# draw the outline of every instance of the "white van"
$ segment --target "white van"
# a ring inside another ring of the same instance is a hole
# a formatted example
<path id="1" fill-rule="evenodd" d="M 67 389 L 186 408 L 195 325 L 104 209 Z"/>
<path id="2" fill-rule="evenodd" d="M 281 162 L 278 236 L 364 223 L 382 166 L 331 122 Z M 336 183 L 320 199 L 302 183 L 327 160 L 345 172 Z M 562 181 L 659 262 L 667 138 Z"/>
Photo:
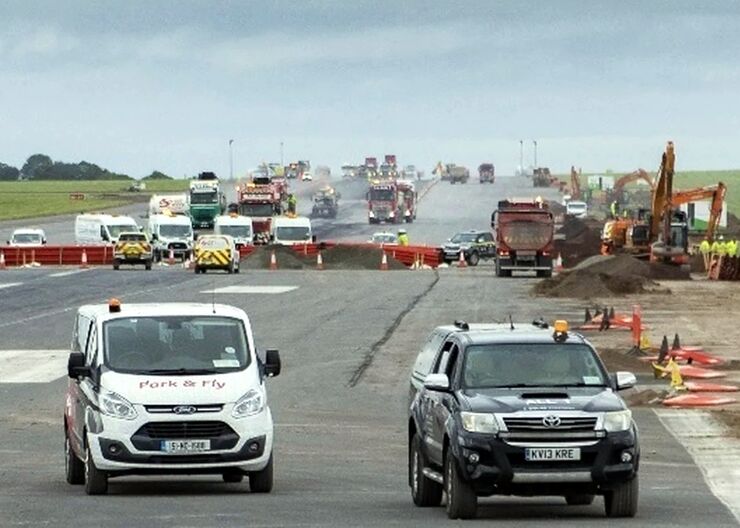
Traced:
<path id="1" fill-rule="evenodd" d="M 43 230 L 34 228 L 20 228 L 13 231 L 10 240 L 7 241 L 7 244 L 14 247 L 33 247 L 45 245 L 47 242 L 46 236 Z"/>
<path id="2" fill-rule="evenodd" d="M 291 245 L 303 244 L 312 242 L 312 229 L 310 219 L 303 217 L 273 217 L 271 224 L 271 239 L 274 244 Z"/>
<path id="3" fill-rule="evenodd" d="M 571 216 L 577 218 L 586 218 L 588 211 L 588 207 L 586 202 L 580 201 L 574 201 L 572 200 L 566 203 L 566 215 Z"/>
<path id="4" fill-rule="evenodd" d="M 263 360 L 257 352 L 249 318 L 243 310 L 222 304 L 162 303 L 123 305 L 113 298 L 107 305 L 88 305 L 78 308 L 68 364 L 69 379 L 64 409 L 66 481 L 71 484 L 84 484 L 87 494 L 106 494 L 109 478 L 133 474 L 218 474 L 227 482 L 238 483 L 247 475 L 251 492 L 269 493 L 273 484 L 273 420 L 267 401 L 265 380 L 280 373 L 279 351 L 267 350 Z"/>
<path id="5" fill-rule="evenodd" d="M 234 238 L 238 248 L 244 246 L 253 244 L 253 225 L 252 218 L 235 214 L 217 216 L 214 222 L 214 234 L 228 235 Z"/>
<path id="6" fill-rule="evenodd" d="M 190 216 L 169 214 L 154 214 L 149 217 L 148 226 L 147 230 L 150 236 L 154 249 L 154 257 L 155 261 L 160 261 L 169 257 L 169 251 L 172 250 L 174 257 L 182 259 L 184 261 L 188 258 L 192 250 L 193 242 L 193 231 Z"/>
<path id="7" fill-rule="evenodd" d="M 81 214 L 76 217 L 75 224 L 75 239 L 77 244 L 91 244 L 114 243 L 116 242 L 120 233 L 125 232 L 140 231 L 140 228 L 134 220 L 134 219 L 128 216 L 124 216 L 105 214 Z"/>

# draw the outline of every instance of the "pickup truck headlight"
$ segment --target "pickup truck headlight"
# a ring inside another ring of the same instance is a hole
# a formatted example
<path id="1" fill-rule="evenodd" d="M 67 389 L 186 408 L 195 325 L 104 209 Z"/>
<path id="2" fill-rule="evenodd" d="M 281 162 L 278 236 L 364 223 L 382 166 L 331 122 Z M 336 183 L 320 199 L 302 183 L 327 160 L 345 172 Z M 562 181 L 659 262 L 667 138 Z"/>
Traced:
<path id="1" fill-rule="evenodd" d="M 497 433 L 499 429 L 493 414 L 484 413 L 462 412 L 460 413 L 463 427 L 466 431 L 481 433 Z"/>
<path id="2" fill-rule="evenodd" d="M 101 413 L 111 417 L 128 420 L 134 420 L 137 416 L 137 412 L 131 403 L 123 397 L 113 392 L 103 390 L 97 397 L 97 402 Z"/>
<path id="3" fill-rule="evenodd" d="M 623 410 L 625 411 L 610 412 L 604 413 L 604 429 L 608 432 L 621 432 L 630 429 L 632 420 L 632 415 L 630 410 Z"/>
<path id="4" fill-rule="evenodd" d="M 235 418 L 243 418 L 255 415 L 259 413 L 264 409 L 265 403 L 265 398 L 261 391 L 255 390 L 254 389 L 249 391 L 236 402 L 232 411 L 232 416 Z"/>

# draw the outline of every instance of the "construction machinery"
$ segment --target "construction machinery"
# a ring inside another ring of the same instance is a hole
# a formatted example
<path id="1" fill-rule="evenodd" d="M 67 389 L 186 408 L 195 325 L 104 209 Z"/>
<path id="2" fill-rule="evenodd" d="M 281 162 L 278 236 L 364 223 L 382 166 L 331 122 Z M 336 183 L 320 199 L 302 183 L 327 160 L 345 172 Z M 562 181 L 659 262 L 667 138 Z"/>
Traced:
<path id="1" fill-rule="evenodd" d="M 410 182 L 400 180 L 398 181 L 373 181 L 367 194 L 368 206 L 368 220 L 370 224 L 385 222 L 390 223 L 413 222 L 416 217 L 416 202 L 418 198 L 414 185 Z"/>
<path id="2" fill-rule="evenodd" d="M 532 179 L 533 187 L 549 187 L 553 179 L 551 175 L 550 171 L 548 167 L 538 167 L 533 170 Z"/>
<path id="3" fill-rule="evenodd" d="M 254 176 L 250 182 L 238 188 L 238 214 L 252 218 L 255 242 L 265 243 L 269 237 L 273 217 L 281 214 L 288 208 L 284 202 L 282 183 L 273 183 L 270 177 L 262 176 Z"/>
<path id="4" fill-rule="evenodd" d="M 608 199 L 609 203 L 616 201 L 620 204 L 626 204 L 628 201 L 625 196 L 625 187 L 629 184 L 638 181 L 643 181 L 647 183 L 650 189 L 651 193 L 654 189 L 654 184 L 653 180 L 647 172 L 643 169 L 640 168 L 630 173 L 624 175 L 617 180 L 611 190 L 608 191 Z"/>
<path id="5" fill-rule="evenodd" d="M 709 186 L 673 193 L 673 206 L 681 206 L 707 200 L 711 200 L 709 207 L 709 213 L 705 231 L 703 233 L 703 238 L 708 240 L 713 241 L 719 228 L 722 215 L 727 188 L 723 182 L 719 182 L 715 185 Z M 690 219 L 694 216 L 688 211 L 683 211 Z"/>
<path id="6" fill-rule="evenodd" d="M 517 199 L 498 201 L 498 207 L 491 216 L 491 226 L 495 234 L 496 248 L 495 262 L 496 276 L 501 277 L 510 277 L 513 271 L 535 271 L 538 277 L 550 277 L 553 271 L 554 227 L 554 216 L 545 203 L 539 200 Z"/>
<path id="7" fill-rule="evenodd" d="M 576 172 L 575 166 L 571 166 L 571 172 L 570 195 L 570 199 L 578 201 L 582 199 L 582 194 L 580 182 L 581 168 Z"/>
<path id="8" fill-rule="evenodd" d="M 481 163 L 478 168 L 479 179 L 479 183 L 485 183 L 487 182 L 493 184 L 495 180 L 495 168 L 493 163 Z"/>
<path id="9" fill-rule="evenodd" d="M 448 178 L 451 184 L 459 183 L 464 184 L 468 181 L 470 176 L 470 172 L 467 167 L 455 165 L 448 169 Z"/>
<path id="10" fill-rule="evenodd" d="M 225 196 L 221 190 L 218 177 L 212 172 L 203 172 L 197 175 L 197 179 L 190 182 L 189 191 L 190 215 L 193 228 L 204 228 L 208 229 L 212 228 L 215 217 L 223 213 L 226 205 L 225 200 Z"/>
<path id="11" fill-rule="evenodd" d="M 337 216 L 338 208 L 338 201 L 341 195 L 333 188 L 328 186 L 319 190 L 313 197 L 314 206 L 312 207 L 311 218 L 318 218 L 322 217 L 327 218 L 334 218 Z"/>

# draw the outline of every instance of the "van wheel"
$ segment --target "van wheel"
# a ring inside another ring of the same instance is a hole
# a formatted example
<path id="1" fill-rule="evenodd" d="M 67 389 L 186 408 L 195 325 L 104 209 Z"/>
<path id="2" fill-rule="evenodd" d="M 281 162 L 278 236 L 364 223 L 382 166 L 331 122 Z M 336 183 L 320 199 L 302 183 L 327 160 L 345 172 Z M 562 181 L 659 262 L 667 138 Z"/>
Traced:
<path id="1" fill-rule="evenodd" d="M 86 448 L 85 475 L 85 490 L 88 495 L 102 495 L 107 493 L 108 487 L 108 476 L 106 472 L 100 470 L 95 467 L 92 455 L 89 446 Z"/>
<path id="2" fill-rule="evenodd" d="M 571 495 L 566 495 L 565 498 L 567 504 L 572 506 L 581 505 L 588 505 L 592 504 L 595 498 L 594 494 L 575 494 Z"/>
<path id="3" fill-rule="evenodd" d="M 445 458 L 445 488 L 447 495 L 447 504 L 446 506 L 447 514 L 450 519 L 470 519 L 475 517 L 477 512 L 477 497 L 469 484 L 460 477 L 454 456 L 448 452 Z"/>
<path id="4" fill-rule="evenodd" d="M 619 485 L 612 490 L 606 491 L 604 495 L 605 511 L 607 517 L 634 517 L 637 511 L 639 492 L 639 486 L 638 477 L 636 476 L 632 480 Z"/>
<path id="5" fill-rule="evenodd" d="M 443 486 L 436 482 L 428 478 L 423 474 L 423 470 L 426 465 L 426 461 L 421 449 L 421 443 L 418 435 L 414 435 L 409 448 L 409 475 L 412 492 L 412 498 L 415 505 L 421 507 L 428 507 L 439 506 L 441 502 L 443 490 Z"/>
<path id="6" fill-rule="evenodd" d="M 84 464 L 77 456 L 72 448 L 66 430 L 65 433 L 65 440 L 64 444 L 65 454 L 65 469 L 66 479 L 69 484 L 76 485 L 80 485 L 85 483 L 85 468 Z"/>
<path id="7" fill-rule="evenodd" d="M 273 458 L 271 453 L 267 466 L 262 470 L 250 473 L 249 478 L 250 491 L 254 493 L 270 493 L 273 487 Z"/>
<path id="8" fill-rule="evenodd" d="M 240 272 L 240 267 L 241 266 L 237 265 L 234 270 L 234 273 L 239 274 Z"/>

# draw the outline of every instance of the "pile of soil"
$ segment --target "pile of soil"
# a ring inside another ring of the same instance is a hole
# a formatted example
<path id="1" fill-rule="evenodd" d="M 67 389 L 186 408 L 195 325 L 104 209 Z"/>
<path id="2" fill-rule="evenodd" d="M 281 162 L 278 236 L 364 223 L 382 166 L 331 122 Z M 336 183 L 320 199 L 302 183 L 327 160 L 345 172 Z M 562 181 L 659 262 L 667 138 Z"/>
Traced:
<path id="1" fill-rule="evenodd" d="M 378 270 L 381 264 L 383 251 L 379 248 L 357 247 L 340 247 L 338 246 L 327 249 L 322 252 L 322 258 L 325 269 L 348 270 Z M 388 270 L 403 270 L 407 269 L 405 265 L 399 261 L 391 257 L 392 252 L 387 252 Z"/>
<path id="2" fill-rule="evenodd" d="M 251 254 L 241 261 L 240 266 L 243 270 L 251 269 L 256 270 L 269 269 L 270 265 L 272 252 L 274 251 L 276 258 L 278 269 L 298 270 L 311 268 L 315 267 L 315 260 L 298 254 L 292 249 L 288 247 L 279 245 L 258 246 Z"/>
<path id="3" fill-rule="evenodd" d="M 598 255 L 587 259 L 573 269 L 554 278 L 545 280 L 535 285 L 534 293 L 550 297 L 599 298 L 642 293 L 670 293 L 668 289 L 660 288 L 653 279 L 668 280 L 690 279 L 689 273 L 677 267 L 652 264 L 627 255 L 603 256 Z"/>
<path id="4" fill-rule="evenodd" d="M 579 219 L 570 217 L 566 217 L 565 222 L 557 232 L 560 236 L 555 239 L 555 253 L 562 257 L 564 267 L 569 268 L 574 267 L 587 258 L 594 255 L 598 255 L 600 251 L 601 236 L 600 235 L 600 226 L 591 225 Z"/>

